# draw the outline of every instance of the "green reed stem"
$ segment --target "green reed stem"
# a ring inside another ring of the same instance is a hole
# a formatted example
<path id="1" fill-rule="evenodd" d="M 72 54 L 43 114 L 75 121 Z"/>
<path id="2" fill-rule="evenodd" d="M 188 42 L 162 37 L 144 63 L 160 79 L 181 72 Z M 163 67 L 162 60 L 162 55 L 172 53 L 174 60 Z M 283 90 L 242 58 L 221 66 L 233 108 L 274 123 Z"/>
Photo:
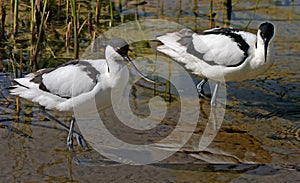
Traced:
<path id="1" fill-rule="evenodd" d="M 47 7 L 48 0 L 44 0 L 43 9 L 41 20 L 41 24 L 39 26 L 39 31 L 37 43 L 40 43 L 41 40 L 39 39 L 41 39 L 44 26 L 45 20 L 46 7 Z"/>
<path id="2" fill-rule="evenodd" d="M 35 2 L 34 1 L 36 0 L 30 0 L 31 8 L 31 15 L 30 30 L 32 34 L 34 30 L 35 13 L 35 10 L 34 12 L 35 6 L 34 8 Z"/>
<path id="3" fill-rule="evenodd" d="M 114 21 L 113 12 L 113 4 L 112 0 L 109 1 L 110 13 L 110 20 L 109 27 L 112 27 L 113 19 Z"/>
<path id="4" fill-rule="evenodd" d="M 16 117 L 16 122 L 19 122 L 20 118 L 20 108 L 21 110 L 20 101 L 20 97 L 18 96 L 16 96 L 15 107 L 15 112 L 14 116 Z"/>
<path id="5" fill-rule="evenodd" d="M 213 0 L 210 0 L 210 26 L 212 29 L 213 25 Z"/>
<path id="6" fill-rule="evenodd" d="M 48 1 L 49 0 L 44 0 L 42 16 L 41 17 L 41 22 L 39 26 L 39 30 L 38 34 L 37 41 L 35 48 L 33 52 L 32 59 L 32 61 L 34 65 L 34 70 L 37 70 L 38 69 L 37 56 L 39 52 L 40 48 L 40 46 L 43 35 L 45 20 L 45 14 Z"/>
<path id="7" fill-rule="evenodd" d="M 31 56 L 33 55 L 34 44 L 35 36 L 34 30 L 35 22 L 35 0 L 30 0 L 31 8 L 31 13 L 30 28 L 31 35 L 30 42 L 30 47 L 29 51 Z M 30 65 L 32 65 L 32 59 L 30 59 L 29 64 Z"/>
<path id="8" fill-rule="evenodd" d="M 71 24 L 73 23 L 69 22 L 67 26 L 66 37 L 66 50 L 69 54 L 70 43 L 71 31 Z"/>
<path id="9" fill-rule="evenodd" d="M 17 34 L 18 30 L 18 15 L 19 11 L 18 10 L 19 4 L 19 0 L 14 0 L 14 18 L 13 22 L 14 28 L 14 34 Z"/>
<path id="10" fill-rule="evenodd" d="M 66 26 L 68 26 L 69 22 L 68 18 L 69 14 L 69 0 L 66 0 Z"/>
<path id="11" fill-rule="evenodd" d="M 74 41 L 74 58 L 77 59 L 79 58 L 79 52 L 78 35 L 78 23 L 77 19 L 78 21 L 77 6 L 77 0 L 71 0 L 71 6 L 73 21 L 73 25 Z"/>
<path id="12" fill-rule="evenodd" d="M 15 61 L 11 59 L 10 60 L 10 61 L 12 69 L 14 76 L 14 78 L 17 78 L 17 73 L 16 68 L 14 62 Z M 12 58 L 14 59 L 14 57 Z"/>
<path id="13" fill-rule="evenodd" d="M 96 4 L 95 15 L 95 19 L 97 20 L 95 20 L 98 25 L 100 17 L 101 9 L 101 5 L 100 0 L 97 0 Z"/>
<path id="14" fill-rule="evenodd" d="M 225 4 L 226 9 L 227 19 L 229 22 L 231 20 L 232 6 L 232 0 L 226 0 L 224 4 Z"/>

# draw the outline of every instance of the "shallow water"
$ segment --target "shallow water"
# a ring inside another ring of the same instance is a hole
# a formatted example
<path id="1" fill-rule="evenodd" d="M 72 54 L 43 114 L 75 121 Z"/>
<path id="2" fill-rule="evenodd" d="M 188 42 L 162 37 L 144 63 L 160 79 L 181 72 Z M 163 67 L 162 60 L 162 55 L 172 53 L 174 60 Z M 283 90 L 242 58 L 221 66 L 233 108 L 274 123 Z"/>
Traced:
<path id="1" fill-rule="evenodd" d="M 226 84 L 227 100 L 225 116 L 221 126 L 211 144 L 203 152 L 196 149 L 208 123 L 211 110 L 208 99 L 199 99 L 200 106 L 198 123 L 193 135 L 183 148 L 168 158 L 149 165 L 130 165 L 117 163 L 102 156 L 93 149 L 85 151 L 75 143 L 75 153 L 69 153 L 66 144 L 67 133 L 52 121 L 50 121 L 42 114 L 39 106 L 30 102 L 10 96 L 6 88 L 10 86 L 11 73 L 0 73 L 1 102 L 0 113 L 0 166 L 1 170 L 0 177 L 1 182 L 140 182 L 300 182 L 300 111 L 299 63 L 300 34 L 299 30 L 300 22 L 300 4 L 295 1 L 271 1 L 261 1 L 254 16 L 255 1 L 234 3 L 232 19 L 229 26 L 244 28 L 252 17 L 253 19 L 248 29 L 253 33 L 261 21 L 268 20 L 273 22 L 276 27 L 276 37 L 274 41 L 275 55 L 275 62 L 271 69 L 256 79 L 239 82 L 230 82 Z M 171 96 L 171 102 L 167 103 L 168 111 L 164 119 L 157 128 L 145 132 L 124 128 L 110 109 L 101 114 L 101 118 L 105 123 L 106 127 L 118 138 L 132 144 L 150 144 L 155 143 L 169 135 L 176 126 L 180 112 L 178 93 L 171 89 L 172 96 L 165 94 L 165 86 L 158 87 L 157 92 L 153 92 L 153 86 L 141 81 L 130 91 L 130 103 L 134 113 L 140 116 L 147 117 L 149 113 L 148 102 L 154 95 L 164 96 L 167 101 Z M 202 30 L 211 26 L 208 18 L 200 15 L 209 13 L 209 1 L 202 1 L 195 5 L 191 5 L 192 1 L 151 1 L 139 10 L 140 19 L 151 18 L 164 18 L 195 30 Z M 226 26 L 225 10 L 221 4 L 215 3 L 215 9 L 216 13 L 215 24 L 219 26 Z M 135 57 L 148 55 L 151 49 L 136 45 L 133 49 L 133 53 L 137 52 Z M 168 150 L 175 148 L 180 139 L 175 138 L 168 144 L 161 144 L 161 148 Z M 64 122 L 69 125 L 70 116 L 55 112 L 50 112 Z M 197 7 L 197 18 L 192 7 Z M 202 78 L 193 77 L 196 83 Z M 138 67 L 143 67 L 145 61 L 140 63 Z M 153 120 L 158 120 L 159 116 L 153 116 Z M 176 70 L 172 70 L 173 75 L 177 76 Z M 131 151 L 127 153 L 143 153 Z M 210 92 L 208 86 L 205 92 Z"/>

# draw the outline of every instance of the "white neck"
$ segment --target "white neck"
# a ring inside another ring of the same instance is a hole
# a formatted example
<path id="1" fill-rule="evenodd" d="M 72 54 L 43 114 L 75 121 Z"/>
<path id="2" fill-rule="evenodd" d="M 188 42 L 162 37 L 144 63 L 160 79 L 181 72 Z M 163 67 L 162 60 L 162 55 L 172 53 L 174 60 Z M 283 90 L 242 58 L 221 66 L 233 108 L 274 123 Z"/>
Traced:
<path id="1" fill-rule="evenodd" d="M 273 50 L 272 39 L 269 43 L 267 50 L 267 60 L 265 60 L 264 42 L 260 36 L 261 35 L 257 35 L 257 48 L 255 49 L 255 53 L 254 57 L 255 57 L 250 64 L 252 69 L 256 70 L 255 74 L 259 74 L 264 72 L 271 67 L 274 61 L 273 56 Z"/>
<path id="2" fill-rule="evenodd" d="M 121 70 L 124 65 L 124 60 L 111 46 L 107 46 L 106 50 L 105 51 L 105 56 L 108 67 L 108 70 L 109 74 L 114 75 L 116 75 Z"/>

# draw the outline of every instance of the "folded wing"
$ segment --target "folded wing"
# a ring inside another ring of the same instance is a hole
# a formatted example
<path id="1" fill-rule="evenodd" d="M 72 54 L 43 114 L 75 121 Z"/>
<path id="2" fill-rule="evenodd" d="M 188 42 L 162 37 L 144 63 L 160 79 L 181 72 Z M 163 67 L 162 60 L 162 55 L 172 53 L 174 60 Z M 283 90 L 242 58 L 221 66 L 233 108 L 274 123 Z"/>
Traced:
<path id="1" fill-rule="evenodd" d="M 187 29 L 184 29 L 178 32 L 170 33 L 156 38 L 164 44 L 160 46 L 159 45 L 158 50 L 170 56 L 176 60 L 185 64 L 187 68 L 195 72 L 200 72 L 196 70 L 199 69 L 201 63 L 201 69 L 206 69 L 205 66 L 215 66 L 215 65 L 227 67 L 232 67 L 237 66 L 243 63 L 249 55 L 250 47 L 247 42 L 254 42 L 256 37 L 254 34 L 244 32 L 233 29 L 225 28 L 214 28 L 216 29 L 211 29 L 199 34 Z"/>

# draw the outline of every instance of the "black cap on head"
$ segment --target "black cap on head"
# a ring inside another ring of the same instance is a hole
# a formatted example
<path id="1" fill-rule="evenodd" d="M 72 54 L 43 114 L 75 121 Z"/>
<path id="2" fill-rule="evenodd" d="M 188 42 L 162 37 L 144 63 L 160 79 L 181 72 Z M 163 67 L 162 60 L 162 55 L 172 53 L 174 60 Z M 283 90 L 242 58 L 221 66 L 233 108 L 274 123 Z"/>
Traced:
<path id="1" fill-rule="evenodd" d="M 263 40 L 267 43 L 269 42 L 274 35 L 274 25 L 272 23 L 266 22 L 264 23 L 262 23 L 259 28 L 260 32 L 260 34 Z"/>
<path id="2" fill-rule="evenodd" d="M 123 57 L 127 56 L 128 55 L 129 47 L 128 43 L 123 39 L 121 38 L 113 38 L 109 41 L 108 45 L 112 46 L 115 50 L 117 52 Z"/>
<path id="3" fill-rule="evenodd" d="M 114 50 L 122 56 L 127 62 L 131 64 L 141 77 L 147 81 L 152 83 L 156 83 L 142 74 L 138 69 L 128 56 L 129 46 L 127 42 L 124 39 L 120 38 L 113 38 L 109 41 L 108 45 L 109 45 L 114 48 Z"/>
<path id="4" fill-rule="evenodd" d="M 267 57 L 268 53 L 267 52 L 270 40 L 273 38 L 274 34 L 274 25 L 272 23 L 266 22 L 264 23 L 262 23 L 259 28 L 260 32 L 260 35 L 264 43 L 264 50 L 265 58 L 265 62 L 267 61 Z"/>

